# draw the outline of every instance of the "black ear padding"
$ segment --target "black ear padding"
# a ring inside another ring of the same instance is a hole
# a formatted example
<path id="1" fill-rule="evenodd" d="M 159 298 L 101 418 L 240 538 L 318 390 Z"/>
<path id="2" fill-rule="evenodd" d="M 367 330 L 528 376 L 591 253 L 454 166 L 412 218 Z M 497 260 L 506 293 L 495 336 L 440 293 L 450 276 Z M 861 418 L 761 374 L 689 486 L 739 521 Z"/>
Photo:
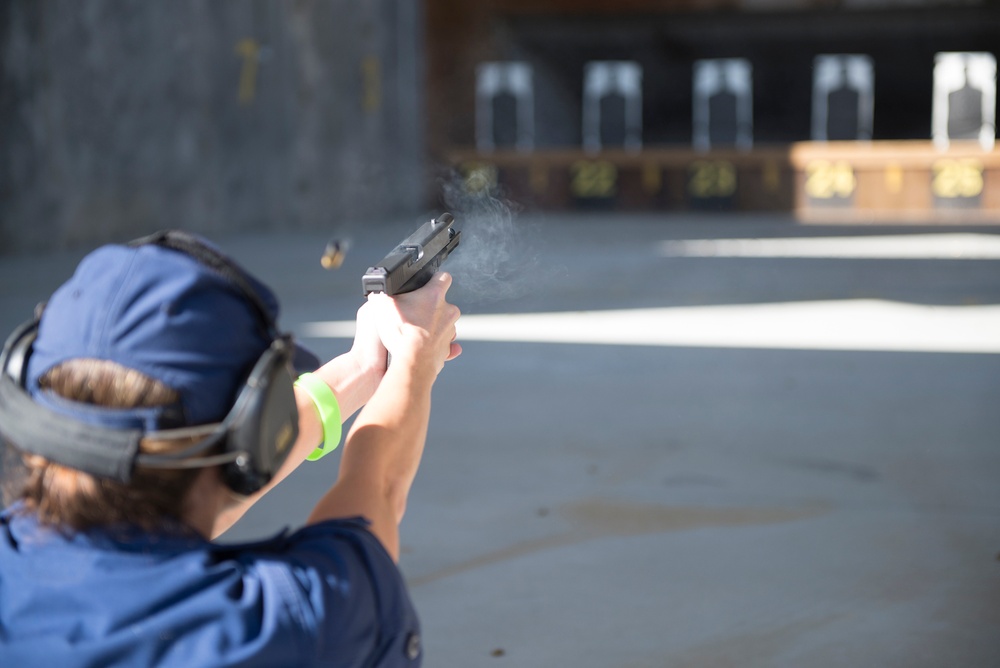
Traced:
<path id="1" fill-rule="evenodd" d="M 290 361 L 293 350 L 292 342 L 279 338 L 259 359 L 226 419 L 228 425 L 225 450 L 241 454 L 223 468 L 223 477 L 227 485 L 236 493 L 246 495 L 253 493 L 269 482 L 289 453 L 298 433 L 298 415 L 293 388 L 294 379 Z"/>
<path id="2" fill-rule="evenodd" d="M 28 362 L 41 315 L 14 330 L 0 355 L 0 435 L 10 438 L 19 449 L 38 454 L 58 463 L 99 476 L 128 483 L 135 465 L 153 468 L 198 468 L 222 464 L 222 479 L 231 490 L 242 495 L 251 495 L 269 482 L 288 455 L 298 435 L 298 416 L 293 387 L 295 373 L 291 364 L 296 350 L 291 336 L 280 334 L 241 268 L 209 248 L 203 254 L 190 236 L 163 233 L 136 241 L 131 245 L 159 244 L 191 256 L 219 272 L 250 304 L 273 341 L 254 365 L 227 417 L 219 424 L 148 432 L 114 429 L 82 423 L 35 403 L 25 388 Z M 199 436 L 198 442 L 182 451 L 163 455 L 138 453 L 142 437 L 165 439 Z"/>

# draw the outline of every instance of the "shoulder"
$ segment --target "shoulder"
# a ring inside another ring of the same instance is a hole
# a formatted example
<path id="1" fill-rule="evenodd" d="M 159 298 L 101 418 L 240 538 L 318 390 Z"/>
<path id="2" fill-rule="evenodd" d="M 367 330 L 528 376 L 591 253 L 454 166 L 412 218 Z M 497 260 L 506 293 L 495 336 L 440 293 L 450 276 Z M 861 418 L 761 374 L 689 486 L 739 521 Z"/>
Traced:
<path id="1" fill-rule="evenodd" d="M 65 633 L 86 638 L 91 652 L 64 665 L 78 665 L 85 658 L 96 666 L 112 655 L 130 657 L 138 664 L 151 663 L 143 658 L 157 655 L 159 665 L 186 665 L 181 659 L 197 648 L 215 647 L 219 664 L 251 656 L 261 665 L 282 665 L 292 661 L 299 665 L 418 665 L 419 624 L 400 572 L 362 520 L 326 522 L 257 542 L 224 545 L 173 536 L 92 536 L 72 538 L 40 529 L 30 518 L 7 515 L 0 520 L 0 583 L 0 618 L 4 619 L 5 633 L 0 635 L 0 665 L 29 665 L 12 657 L 54 657 Z M 37 641 L 43 635 L 51 640 L 43 650 Z"/>
<path id="2" fill-rule="evenodd" d="M 353 605 L 376 604 L 384 601 L 368 600 L 367 594 L 378 592 L 385 598 L 394 593 L 393 598 L 406 599 L 406 590 L 403 578 L 398 568 L 377 538 L 369 531 L 367 522 L 359 518 L 326 521 L 311 525 L 290 533 L 286 531 L 267 540 L 231 545 L 213 545 L 212 550 L 218 560 L 235 560 L 263 578 L 285 574 L 293 576 L 298 587 L 312 592 L 329 590 L 328 594 Z"/>
<path id="3" fill-rule="evenodd" d="M 374 579 L 387 581 L 402 580 L 399 570 L 377 538 L 370 531 L 368 522 L 362 518 L 351 518 L 326 521 L 304 527 L 293 532 L 285 531 L 265 540 L 228 544 L 212 544 L 211 550 L 219 560 L 235 559 L 249 566 L 284 564 L 292 568 L 323 568 L 335 571 L 346 570 L 351 571 L 358 570 L 363 574 Z"/>
<path id="4" fill-rule="evenodd" d="M 317 655 L 324 658 L 341 658 L 355 652 L 368 656 L 393 656 L 400 660 L 385 665 L 405 665 L 419 658 L 419 622 L 401 572 L 362 518 L 324 521 L 262 542 L 217 547 L 217 558 L 236 560 L 246 568 L 244 578 L 259 586 L 262 599 L 268 602 L 263 613 L 283 625 L 290 625 L 317 643 Z"/>

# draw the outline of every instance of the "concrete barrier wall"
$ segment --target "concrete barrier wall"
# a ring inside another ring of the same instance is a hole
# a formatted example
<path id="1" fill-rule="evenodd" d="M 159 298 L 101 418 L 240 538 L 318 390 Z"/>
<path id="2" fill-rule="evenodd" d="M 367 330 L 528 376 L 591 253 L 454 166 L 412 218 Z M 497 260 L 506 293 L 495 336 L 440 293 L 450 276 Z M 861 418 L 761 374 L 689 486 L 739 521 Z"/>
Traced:
<path id="1" fill-rule="evenodd" d="M 349 221 L 354 225 L 422 207 L 420 3 L 412 0 L 132 0 L 5 0 L 0 6 L 0 254 L 124 239 L 165 227 L 181 227 L 210 234 L 225 234 L 245 230 L 324 229 Z"/>

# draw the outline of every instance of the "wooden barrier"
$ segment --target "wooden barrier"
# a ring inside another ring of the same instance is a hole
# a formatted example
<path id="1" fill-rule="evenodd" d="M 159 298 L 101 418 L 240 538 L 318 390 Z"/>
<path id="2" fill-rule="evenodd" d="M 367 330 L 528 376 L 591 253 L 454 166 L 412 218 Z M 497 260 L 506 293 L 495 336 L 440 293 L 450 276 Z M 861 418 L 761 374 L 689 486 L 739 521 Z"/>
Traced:
<path id="1" fill-rule="evenodd" d="M 796 213 L 805 220 L 880 220 L 962 222 L 1000 222 L 1000 150 L 984 151 L 977 142 L 952 143 L 948 150 L 940 150 L 928 142 L 833 142 L 828 144 L 804 143 L 791 146 L 791 161 L 796 173 Z"/>
<path id="2" fill-rule="evenodd" d="M 937 150 L 930 142 L 806 142 L 783 146 L 761 146 L 749 151 L 699 151 L 681 148 L 647 148 L 637 152 L 618 151 L 545 150 L 528 153 L 505 151 L 486 154 L 458 150 L 448 157 L 462 171 L 469 189 L 499 186 L 504 195 L 530 209 L 581 209 L 778 212 L 793 212 L 804 221 L 835 222 L 890 221 L 1000 222 L 1000 150 L 984 151 L 976 143 L 956 144 L 946 151 Z"/>

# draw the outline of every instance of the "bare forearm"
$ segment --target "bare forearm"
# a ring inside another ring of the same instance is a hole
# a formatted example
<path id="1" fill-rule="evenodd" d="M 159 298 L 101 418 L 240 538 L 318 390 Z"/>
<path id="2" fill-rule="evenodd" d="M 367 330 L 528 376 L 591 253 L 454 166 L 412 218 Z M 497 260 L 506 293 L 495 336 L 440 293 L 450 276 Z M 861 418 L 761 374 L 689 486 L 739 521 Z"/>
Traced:
<path id="1" fill-rule="evenodd" d="M 406 501 L 422 456 L 429 419 L 434 372 L 401 363 L 390 368 L 378 390 L 357 418 L 346 441 L 337 482 L 317 505 L 309 519 L 310 523 L 332 518 L 359 515 L 366 517 L 371 523 L 371 529 L 394 558 L 398 558 L 398 526 L 405 511 Z"/>
<path id="2" fill-rule="evenodd" d="M 330 386 L 337 400 L 341 415 L 341 421 L 345 422 L 372 397 L 379 384 L 380 378 L 379 374 L 369 370 L 362 369 L 355 357 L 348 353 L 333 359 L 314 373 Z M 286 464 L 293 464 L 282 468 L 289 474 L 323 440 L 323 427 L 310 397 L 300 389 L 296 388 L 296 399 L 299 415 L 299 435 Z"/>
<path id="3" fill-rule="evenodd" d="M 359 329 L 352 352 L 357 351 L 361 368 L 374 368 L 380 380 L 369 401 L 358 416 L 345 444 L 337 481 L 318 503 L 309 518 L 310 523 L 336 518 L 363 516 L 371 522 L 371 529 L 395 560 L 399 556 L 398 526 L 405 511 L 407 498 L 421 459 L 429 421 L 432 385 L 444 364 L 461 353 L 461 346 L 455 342 L 459 309 L 445 300 L 452 278 L 446 273 L 438 273 L 422 288 L 393 298 L 381 293 L 372 294 L 359 312 Z M 386 351 L 392 351 L 393 365 L 385 369 Z M 310 426 L 306 425 L 303 436 L 308 436 Z M 362 328 L 362 311 L 366 317 Z M 367 399 L 363 391 L 358 395 Z"/>

